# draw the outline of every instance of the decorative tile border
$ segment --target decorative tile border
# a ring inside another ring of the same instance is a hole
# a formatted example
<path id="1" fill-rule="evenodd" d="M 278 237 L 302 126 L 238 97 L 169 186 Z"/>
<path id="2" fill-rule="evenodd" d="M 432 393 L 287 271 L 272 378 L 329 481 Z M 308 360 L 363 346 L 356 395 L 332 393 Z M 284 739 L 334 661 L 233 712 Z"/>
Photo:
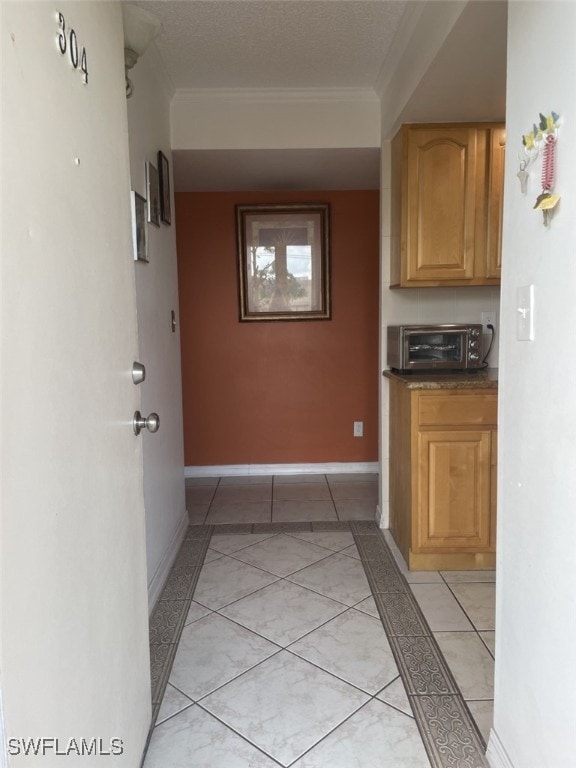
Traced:
<path id="1" fill-rule="evenodd" d="M 214 534 L 242 534 L 282 532 L 339 531 L 351 531 L 351 522 L 360 527 L 361 533 L 366 535 L 380 532 L 376 525 L 370 521 L 347 521 L 327 520 L 329 521 L 294 522 L 250 523 L 228 524 L 218 524 L 211 526 Z M 190 526 L 190 529 L 204 529 L 208 526 Z M 186 538 L 198 535 L 197 533 L 189 533 Z"/>
<path id="2" fill-rule="evenodd" d="M 186 611 L 189 607 L 189 600 L 167 600 L 161 599 L 158 603 L 149 621 L 149 638 L 150 646 L 165 644 L 174 644 L 181 634 L 186 616 Z"/>
<path id="3" fill-rule="evenodd" d="M 253 528 L 254 524 L 219 524 L 213 526 L 213 534 L 248 534 L 253 533 Z"/>
<path id="4" fill-rule="evenodd" d="M 158 715 L 180 638 L 213 531 L 213 526 L 189 526 L 166 582 L 149 620 L 151 680 L 152 710 L 152 719 L 144 754 L 145 755 Z"/>
<path id="5" fill-rule="evenodd" d="M 382 535 L 380 530 L 375 521 L 367 520 L 361 520 L 357 521 L 349 521 L 350 530 L 356 535 L 375 535 L 381 537 Z M 387 550 L 383 550 L 384 553 Z"/>
<path id="6" fill-rule="evenodd" d="M 262 523 L 254 524 L 253 529 L 253 533 L 285 532 L 312 532 L 312 524 L 309 522 L 274 522 L 272 523 Z"/>
<path id="7" fill-rule="evenodd" d="M 392 555 L 381 531 L 377 530 L 378 536 L 367 526 L 351 521 L 350 526 L 385 630 L 400 672 L 424 745 L 433 768 L 489 768 L 484 753 L 484 742 L 421 610 Z"/>
<path id="8" fill-rule="evenodd" d="M 149 742 L 156 722 L 184 624 L 205 557 L 213 534 L 241 534 L 316 531 L 349 531 L 353 534 L 368 581 L 413 711 L 424 745 L 433 768 L 489 768 L 484 753 L 484 742 L 428 625 L 378 526 L 373 521 L 319 521 L 315 522 L 290 523 L 198 525 L 189 527 L 159 600 L 150 618 L 150 647 L 153 717 L 148 738 Z"/>
<path id="9" fill-rule="evenodd" d="M 488 768 L 488 763 L 485 758 L 483 744 L 475 724 L 468 711 L 460 695 L 425 695 L 410 697 L 416 721 L 421 733 L 425 747 L 432 765 L 459 768 Z"/>
<path id="10" fill-rule="evenodd" d="M 430 630 L 418 609 L 418 605 L 414 597 L 408 593 L 373 593 L 379 614 L 388 637 L 423 636 L 430 634 Z"/>
<path id="11" fill-rule="evenodd" d="M 404 668 L 405 674 L 403 678 L 406 686 L 408 695 L 459 694 L 458 689 L 446 664 L 435 643 L 431 642 L 431 638 L 426 636 L 390 637 L 389 640 L 395 657 Z"/>
<path id="12" fill-rule="evenodd" d="M 165 691 L 177 647 L 177 642 L 170 644 L 150 644 L 150 651 L 152 702 L 153 705 L 160 705 Z"/>
<path id="13" fill-rule="evenodd" d="M 320 521 L 316 522 L 312 522 L 312 531 L 333 532 L 348 531 L 350 530 L 350 526 L 349 522 L 345 521 Z"/>

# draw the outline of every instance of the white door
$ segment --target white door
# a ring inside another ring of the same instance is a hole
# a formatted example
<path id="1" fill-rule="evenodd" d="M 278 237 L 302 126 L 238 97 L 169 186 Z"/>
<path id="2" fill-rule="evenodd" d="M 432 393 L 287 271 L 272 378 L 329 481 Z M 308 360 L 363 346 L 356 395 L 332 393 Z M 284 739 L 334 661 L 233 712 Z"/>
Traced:
<path id="1" fill-rule="evenodd" d="M 37 758 L 22 758 L 25 738 L 57 739 L 35 744 L 47 765 L 68 764 L 56 751 L 92 749 L 92 757 L 69 764 L 101 764 L 95 754 L 116 753 L 115 766 L 138 766 L 150 718 L 145 545 L 142 487 L 142 437 L 135 437 L 130 424 L 140 396 L 129 375 L 137 353 L 134 276 L 130 227 L 129 170 L 121 13 L 117 2 L 2 3 L 2 245 L 1 260 L 2 334 L 1 407 L 2 567 L 0 667 L 9 765 L 36 765 Z M 89 82 L 83 82 L 83 50 Z"/>

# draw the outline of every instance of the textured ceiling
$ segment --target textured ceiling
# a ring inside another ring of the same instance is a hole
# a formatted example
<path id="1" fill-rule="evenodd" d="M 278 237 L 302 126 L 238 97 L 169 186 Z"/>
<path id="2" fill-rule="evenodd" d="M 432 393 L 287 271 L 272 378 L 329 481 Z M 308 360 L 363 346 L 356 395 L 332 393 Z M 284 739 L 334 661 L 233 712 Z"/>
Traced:
<path id="1" fill-rule="evenodd" d="M 162 22 L 163 29 L 156 41 L 157 49 L 175 88 L 278 88 L 373 87 L 407 5 L 405 0 L 272 0 L 140 0 L 138 4 L 155 14 Z"/>
<path id="2" fill-rule="evenodd" d="M 410 0 L 139 0 L 135 3 L 158 16 L 163 28 L 155 43 L 161 65 L 175 89 L 246 89 L 377 88 L 391 63 L 386 60 L 399 29 L 405 12 L 409 20 L 414 1 Z M 504 117 L 506 50 L 506 0 L 471 0 L 436 58 L 397 119 L 401 122 L 496 120 Z M 378 150 L 304 150 L 285 152 L 265 150 L 175 152 L 174 159 L 175 186 L 178 190 L 354 189 L 378 187 L 379 157 Z M 440 6 L 452 0 L 427 0 Z"/>

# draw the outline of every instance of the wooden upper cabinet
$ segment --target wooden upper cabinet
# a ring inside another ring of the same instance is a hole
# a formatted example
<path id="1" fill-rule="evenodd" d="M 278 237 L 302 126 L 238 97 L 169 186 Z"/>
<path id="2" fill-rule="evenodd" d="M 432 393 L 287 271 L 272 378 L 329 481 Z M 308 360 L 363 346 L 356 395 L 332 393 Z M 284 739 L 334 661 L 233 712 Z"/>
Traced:
<path id="1" fill-rule="evenodd" d="M 476 161 L 476 131 L 469 129 L 453 129 L 449 132 L 435 129 L 408 132 L 407 184 L 409 192 L 407 202 L 407 280 L 433 280 L 472 279 L 474 275 L 474 237 Z"/>
<path id="2" fill-rule="evenodd" d="M 404 125 L 392 142 L 392 183 L 391 230 L 392 240 L 391 283 L 392 287 L 418 287 L 456 285 L 496 285 L 499 279 L 501 213 L 503 170 L 503 151 L 499 144 L 504 134 L 502 126 L 491 124 L 435 124 L 431 125 Z"/>

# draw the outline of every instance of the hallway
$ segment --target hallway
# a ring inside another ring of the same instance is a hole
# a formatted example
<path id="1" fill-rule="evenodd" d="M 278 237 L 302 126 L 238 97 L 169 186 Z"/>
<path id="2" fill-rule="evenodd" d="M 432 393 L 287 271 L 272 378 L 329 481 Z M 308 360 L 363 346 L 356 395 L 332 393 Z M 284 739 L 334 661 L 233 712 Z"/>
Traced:
<path id="1" fill-rule="evenodd" d="M 144 768 L 223 767 L 365 768 L 376 763 L 391 768 L 422 768 L 451 765 L 454 758 L 468 756 L 470 766 L 484 766 L 484 747 L 470 714 L 474 716 L 485 741 L 491 725 L 493 616 L 493 572 L 407 573 L 390 539 L 386 539 L 373 522 L 378 476 L 369 474 L 188 479 L 187 500 L 192 524 L 150 622 L 154 713 L 156 720 Z"/>

